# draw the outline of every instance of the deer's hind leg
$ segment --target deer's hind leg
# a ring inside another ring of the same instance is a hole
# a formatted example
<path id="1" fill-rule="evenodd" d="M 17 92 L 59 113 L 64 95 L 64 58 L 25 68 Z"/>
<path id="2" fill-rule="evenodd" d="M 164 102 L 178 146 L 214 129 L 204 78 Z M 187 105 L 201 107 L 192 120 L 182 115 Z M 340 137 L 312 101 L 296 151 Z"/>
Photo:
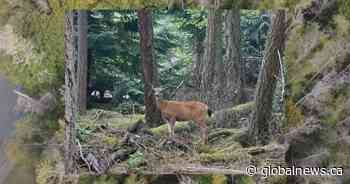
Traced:
<path id="1" fill-rule="evenodd" d="M 176 119 L 171 117 L 168 117 L 164 115 L 162 115 L 162 119 L 168 124 L 168 127 L 169 137 L 173 138 L 175 135 L 174 131 Z"/>
<path id="2" fill-rule="evenodd" d="M 168 126 L 171 139 L 172 138 L 174 138 L 175 134 L 174 132 L 176 119 L 174 118 L 170 118 L 168 122 Z"/>
<path id="3" fill-rule="evenodd" d="M 208 140 L 208 128 L 206 124 L 206 121 L 201 119 L 197 120 L 196 122 L 198 125 L 200 129 L 201 135 L 201 139 L 204 144 L 207 144 Z"/>

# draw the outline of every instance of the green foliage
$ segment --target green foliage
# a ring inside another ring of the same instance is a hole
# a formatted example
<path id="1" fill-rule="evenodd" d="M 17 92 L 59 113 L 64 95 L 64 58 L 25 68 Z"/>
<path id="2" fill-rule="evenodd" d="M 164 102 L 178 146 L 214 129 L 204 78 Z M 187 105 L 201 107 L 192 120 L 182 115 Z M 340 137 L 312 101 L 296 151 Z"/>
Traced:
<path id="1" fill-rule="evenodd" d="M 212 184 L 212 176 L 210 175 L 202 175 L 198 176 L 194 179 L 197 180 L 199 184 Z"/>
<path id="2" fill-rule="evenodd" d="M 8 76 L 13 83 L 21 85 L 29 95 L 34 95 L 36 96 L 48 91 L 56 91 L 63 85 L 64 78 L 63 45 L 63 16 L 64 10 L 59 6 L 57 1 L 52 1 L 51 3 L 53 10 L 52 15 L 40 14 L 31 4 L 27 2 L 19 5 L 19 12 L 11 16 L 9 22 L 19 37 L 20 42 L 15 46 L 22 49 L 17 50 L 15 55 L 1 62 L 0 69 L 3 72 Z M 28 43 L 28 40 L 24 40 L 26 38 L 33 42 Z"/>
<path id="3" fill-rule="evenodd" d="M 335 88 L 332 93 L 327 104 L 326 109 L 324 113 L 321 118 L 322 122 L 328 125 L 336 126 L 339 122 L 343 120 L 350 115 L 350 114 L 347 108 L 347 104 L 346 103 L 350 96 L 350 86 L 344 84 Z"/>
<path id="4" fill-rule="evenodd" d="M 156 134 L 157 135 L 164 136 L 168 136 L 168 125 L 166 124 L 164 124 L 160 126 L 155 128 L 150 129 L 152 133 Z M 175 132 L 181 131 L 188 130 L 192 129 L 193 125 L 193 123 L 191 122 L 177 122 L 175 125 Z"/>
<path id="5" fill-rule="evenodd" d="M 106 90 L 112 91 L 113 98 L 112 103 L 116 106 L 123 103 L 134 104 L 136 103 L 143 104 L 143 85 L 139 47 L 138 18 L 135 11 L 131 10 L 120 10 L 116 11 L 94 11 L 89 17 L 89 49 L 91 52 L 91 63 L 89 69 L 91 91 L 96 90 L 103 92 Z M 159 76 L 160 86 L 167 89 L 164 96 L 169 96 L 168 91 L 172 91 L 183 80 L 185 86 L 191 85 L 189 80 L 191 73 L 193 39 L 197 39 L 203 41 L 205 37 L 207 22 L 207 12 L 202 10 L 197 10 L 189 9 L 181 11 L 174 10 L 153 10 L 154 43 L 155 59 L 157 63 Z M 244 10 L 242 13 L 241 21 L 242 33 L 242 52 L 244 56 L 261 56 L 270 24 L 269 15 L 265 12 Z"/>
<path id="6" fill-rule="evenodd" d="M 286 44 L 285 54 L 284 58 L 287 65 L 287 76 L 289 76 L 287 85 L 290 86 L 291 92 L 291 96 L 293 100 L 297 101 L 309 92 L 316 83 L 315 78 L 321 72 L 325 69 L 324 67 L 329 65 L 329 64 L 333 59 L 331 58 L 334 53 L 329 47 L 330 43 L 330 37 L 326 34 L 320 31 L 320 26 L 315 23 L 308 25 L 296 25 L 294 29 L 290 32 L 289 38 Z M 314 35 L 319 35 L 318 37 L 314 37 Z M 314 61 L 318 62 L 316 65 Z M 292 75 L 296 73 L 299 75 Z M 308 47 L 304 46 L 308 44 Z"/>
<path id="7" fill-rule="evenodd" d="M 55 171 L 55 164 L 53 160 L 46 160 L 47 159 L 40 161 L 41 162 L 37 165 L 36 172 L 36 183 L 39 184 L 53 184 L 58 181 L 55 180 L 58 175 Z"/>
<path id="8" fill-rule="evenodd" d="M 186 10 L 178 11 L 179 10 L 173 11 L 175 10 L 168 12 L 171 13 L 175 13 L 175 19 L 175 23 L 178 27 L 179 29 L 184 31 L 191 35 L 192 39 L 194 37 L 198 37 L 200 41 L 201 40 L 204 40 L 206 32 L 207 22 L 207 12 L 202 10 L 196 9 L 184 9 Z"/>
<path id="9" fill-rule="evenodd" d="M 298 4 L 301 0 L 264 0 L 260 2 L 260 9 L 266 9 L 264 10 L 271 9 L 275 9 L 282 8 L 287 8 L 291 10 L 293 10 Z"/>
<path id="10" fill-rule="evenodd" d="M 80 176 L 79 179 L 79 184 L 121 184 L 119 178 L 123 178 L 123 176 L 104 175 L 103 175 L 99 176 Z"/>
<path id="11" fill-rule="evenodd" d="M 340 13 L 344 16 L 350 21 L 350 1 L 346 0 L 340 0 L 339 6 L 340 8 Z"/>
<path id="12" fill-rule="evenodd" d="M 338 15 L 334 17 L 334 22 L 335 20 L 337 34 L 340 36 L 345 36 L 349 35 L 350 31 L 350 18 L 347 18 L 343 16 L 339 15 Z"/>
<path id="13" fill-rule="evenodd" d="M 128 160 L 127 161 L 128 167 L 133 168 L 137 168 L 135 167 L 139 166 L 145 162 L 145 159 L 143 153 L 139 151 L 135 152 L 134 154 L 130 155 Z"/>
<path id="14" fill-rule="evenodd" d="M 270 18 L 268 13 L 264 11 L 248 10 L 241 10 L 241 18 L 240 22 L 241 30 L 241 51 L 243 56 L 253 56 L 258 57 L 262 56 L 262 53 L 264 49 L 265 43 L 267 39 L 267 34 L 269 30 L 270 22 Z"/>
<path id="15" fill-rule="evenodd" d="M 237 179 L 237 183 L 242 184 L 254 184 L 255 182 L 253 177 L 251 176 L 238 176 Z"/>
<path id="16" fill-rule="evenodd" d="M 240 152 L 235 150 L 235 152 L 231 151 L 230 152 L 228 151 L 222 150 L 224 151 L 219 151 L 211 154 L 205 153 L 201 153 L 200 156 L 200 160 L 205 163 L 216 162 L 221 161 L 225 162 L 225 161 L 229 162 L 233 162 L 244 158 L 248 157 L 247 153 Z"/>
<path id="17" fill-rule="evenodd" d="M 345 168 L 349 168 L 350 166 L 350 157 L 348 156 L 350 153 L 350 147 L 348 146 L 344 146 L 348 143 L 341 141 L 343 140 L 340 140 L 336 142 L 332 142 L 329 144 L 330 156 L 331 157 L 327 158 L 327 165 L 330 165 Z"/>
<path id="18" fill-rule="evenodd" d="M 269 179 L 269 183 L 274 184 L 287 184 L 287 176 L 285 175 L 281 175 L 283 176 L 274 176 L 270 178 Z"/>
<path id="19" fill-rule="evenodd" d="M 135 11 L 131 10 L 121 10 L 117 11 L 97 11 L 91 14 L 89 18 L 89 49 L 92 53 L 91 65 L 89 67 L 91 90 L 98 90 L 102 91 L 111 89 L 113 97 L 113 104 L 118 104 L 124 102 L 133 103 L 131 102 L 143 103 L 143 84 L 140 57 L 138 25 L 137 26 L 138 18 Z M 155 58 L 158 64 L 159 76 L 162 87 L 174 87 L 183 79 L 187 72 L 186 68 L 190 64 L 191 60 L 188 37 L 186 33 L 179 31 L 175 23 L 168 24 L 171 22 L 176 22 L 175 18 L 164 10 L 153 11 L 154 43 Z M 180 46 L 180 42 L 185 43 Z M 128 98 L 123 98 L 128 95 Z"/>
<path id="20" fill-rule="evenodd" d="M 147 181 L 147 177 L 145 176 L 143 176 L 135 174 L 129 174 L 131 175 L 127 176 L 124 182 L 124 184 L 141 184 L 148 183 Z"/>
<path id="21" fill-rule="evenodd" d="M 6 0 L 0 0 L 0 5 L 1 3 L 0 10 L 0 27 L 4 26 L 8 21 L 9 17 L 10 19 L 11 13 L 10 11 L 11 7 L 8 1 Z"/>
<path id="22" fill-rule="evenodd" d="M 212 184 L 224 184 L 228 183 L 227 178 L 225 175 L 212 175 Z"/>
<path id="23" fill-rule="evenodd" d="M 196 181 L 200 184 L 225 184 L 227 183 L 227 179 L 225 175 L 201 175 L 199 176 L 195 176 L 194 179 Z"/>
<path id="24" fill-rule="evenodd" d="M 21 164 L 25 164 L 26 162 L 30 162 L 38 158 L 39 158 L 41 152 L 44 147 L 31 147 L 21 146 L 24 144 L 30 144 L 35 143 L 40 144 L 48 141 L 55 133 L 58 128 L 58 123 L 55 119 L 55 117 L 47 118 L 37 117 L 36 115 L 28 114 L 19 120 L 16 124 L 16 128 L 15 133 L 10 139 L 8 149 L 7 149 L 9 157 Z"/>

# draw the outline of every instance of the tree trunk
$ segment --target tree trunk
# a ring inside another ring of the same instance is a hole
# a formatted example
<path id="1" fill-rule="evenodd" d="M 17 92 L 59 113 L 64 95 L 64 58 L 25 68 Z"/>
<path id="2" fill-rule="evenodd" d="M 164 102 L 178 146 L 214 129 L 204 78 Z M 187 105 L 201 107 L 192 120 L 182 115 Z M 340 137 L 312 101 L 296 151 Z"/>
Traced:
<path id="1" fill-rule="evenodd" d="M 88 56 L 88 52 L 87 54 L 88 48 L 87 38 L 88 30 L 88 23 L 87 18 L 88 14 L 86 10 L 79 10 L 78 13 L 78 66 L 77 64 L 78 70 L 77 82 L 78 88 L 78 109 L 81 115 L 86 113 L 87 95 L 87 74 L 88 60 L 87 62 Z"/>
<path id="2" fill-rule="evenodd" d="M 210 8 L 208 14 L 208 23 L 206 39 L 205 55 L 203 67 L 203 71 L 201 79 L 202 79 L 201 84 L 201 99 L 208 104 L 211 109 L 216 110 L 218 109 L 218 104 L 217 98 L 218 98 L 217 94 L 215 90 L 215 83 L 214 85 L 216 75 L 219 73 L 215 72 L 219 69 L 217 63 L 222 63 L 222 10 L 215 8 Z"/>
<path id="3" fill-rule="evenodd" d="M 242 72 L 243 65 L 241 61 L 240 50 L 240 13 L 238 8 L 232 8 L 234 9 L 224 10 L 224 44 L 225 52 L 223 60 L 224 61 L 218 64 L 221 64 L 220 69 L 218 72 L 219 78 L 218 82 L 220 82 L 219 88 L 217 90 L 222 94 L 218 94 L 219 98 L 219 109 L 228 108 L 241 103 L 242 101 L 242 91 L 243 87 Z"/>
<path id="4" fill-rule="evenodd" d="M 284 47 L 285 39 L 286 35 L 285 34 L 287 26 L 286 16 L 286 12 L 283 10 L 277 10 L 274 15 L 272 22 L 271 33 L 266 48 L 261 70 L 259 76 L 256 92 L 255 99 L 255 107 L 252 118 L 250 123 L 249 132 L 251 139 L 252 144 L 260 144 L 265 145 L 269 143 L 271 135 L 269 131 L 271 115 L 272 111 L 272 103 L 277 80 L 277 76 L 279 75 L 279 62 L 278 51 L 282 54 Z"/>
<path id="5" fill-rule="evenodd" d="M 193 40 L 192 46 L 193 50 L 192 63 L 193 61 L 193 72 L 192 79 L 194 88 L 198 90 L 200 87 L 202 79 L 203 65 L 203 58 L 204 52 L 203 39 L 201 39 L 198 35 L 194 35 Z"/>
<path id="6" fill-rule="evenodd" d="M 74 173 L 76 168 L 74 163 L 75 133 L 75 127 L 77 111 L 77 96 L 76 73 L 76 67 L 75 60 L 74 55 L 75 57 L 74 51 L 75 52 L 73 32 L 73 12 L 67 12 L 65 15 L 65 34 L 64 32 L 65 40 L 65 142 L 64 146 L 65 152 L 64 158 L 65 174 L 70 175 Z"/>
<path id="7" fill-rule="evenodd" d="M 201 79 L 201 99 L 208 104 L 211 109 L 218 110 L 234 106 L 241 103 L 243 82 L 242 77 L 242 66 L 240 56 L 240 16 L 238 8 L 231 9 L 223 11 L 215 8 L 210 8 L 208 16 L 208 24 L 206 41 L 205 56 L 203 67 L 204 67 Z"/>
<path id="8" fill-rule="evenodd" d="M 156 103 L 155 97 L 151 86 L 155 87 L 159 85 L 157 70 L 157 66 L 154 58 L 153 43 L 153 35 L 152 16 L 151 11 L 147 9 L 141 9 L 136 13 L 138 13 L 139 23 L 140 42 L 141 54 L 141 60 L 143 67 L 144 89 L 144 101 L 146 110 L 145 111 L 145 120 L 149 127 L 154 127 L 159 126 L 161 122 L 161 118 L 159 109 L 157 108 Z"/>

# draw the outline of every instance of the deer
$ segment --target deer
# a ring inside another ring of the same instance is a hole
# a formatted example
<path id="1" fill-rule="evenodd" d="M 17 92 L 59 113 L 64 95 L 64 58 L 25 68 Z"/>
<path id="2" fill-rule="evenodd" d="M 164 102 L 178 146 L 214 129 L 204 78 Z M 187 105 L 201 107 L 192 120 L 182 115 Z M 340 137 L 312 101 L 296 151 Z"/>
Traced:
<path id="1" fill-rule="evenodd" d="M 161 114 L 161 118 L 168 124 L 168 129 L 170 137 L 173 138 L 175 135 L 174 130 L 176 121 L 188 121 L 192 120 L 199 126 L 201 134 L 201 141 L 205 144 L 207 144 L 208 138 L 208 130 L 206 122 L 208 115 L 210 118 L 212 114 L 212 110 L 210 110 L 206 104 L 198 101 L 182 101 L 164 100 L 160 99 L 160 95 L 163 88 L 154 88 L 152 87 L 156 102 L 156 107 L 160 110 Z"/>

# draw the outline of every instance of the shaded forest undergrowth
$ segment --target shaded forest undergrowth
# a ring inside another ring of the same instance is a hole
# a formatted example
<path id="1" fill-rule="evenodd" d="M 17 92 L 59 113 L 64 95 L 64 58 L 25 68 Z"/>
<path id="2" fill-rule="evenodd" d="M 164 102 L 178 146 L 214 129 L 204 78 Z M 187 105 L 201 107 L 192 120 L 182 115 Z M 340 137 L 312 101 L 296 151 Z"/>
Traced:
<path id="1" fill-rule="evenodd" d="M 260 146 L 247 147 L 247 124 L 249 120 L 249 116 L 254 103 L 250 103 L 239 105 L 229 109 L 217 111 L 212 118 L 208 119 L 209 133 L 207 145 L 200 144 L 200 132 L 194 122 L 176 122 L 175 137 L 169 139 L 167 123 L 155 128 L 146 128 L 142 114 L 128 115 L 123 115 L 117 112 L 101 110 L 95 109 L 88 111 L 87 115 L 80 117 L 78 124 L 78 145 L 79 150 L 76 151 L 76 160 L 80 168 L 80 172 L 87 172 L 101 174 L 108 172 L 116 174 L 124 174 L 132 172 L 139 172 L 145 174 L 173 174 L 177 173 L 190 174 L 202 174 L 210 172 L 221 174 L 244 174 L 245 168 L 249 165 L 253 163 L 259 166 L 267 164 L 280 164 L 284 161 L 285 146 L 275 143 L 259 147 Z M 259 163 L 268 160 L 272 163 Z M 223 125 L 225 118 L 227 119 Z"/>

